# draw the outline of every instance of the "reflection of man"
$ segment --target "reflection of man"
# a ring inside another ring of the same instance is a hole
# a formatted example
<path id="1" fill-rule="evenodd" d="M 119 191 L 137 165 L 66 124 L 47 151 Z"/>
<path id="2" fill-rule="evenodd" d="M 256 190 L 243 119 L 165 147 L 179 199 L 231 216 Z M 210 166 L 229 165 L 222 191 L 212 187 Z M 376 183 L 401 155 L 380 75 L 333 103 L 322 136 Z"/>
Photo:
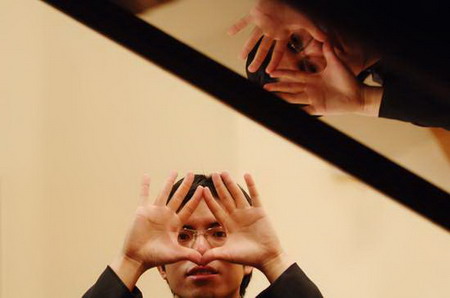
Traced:
<path id="1" fill-rule="evenodd" d="M 245 46 L 242 55 L 244 59 L 253 49 L 253 53 L 248 62 L 249 78 L 260 83 L 268 91 L 275 92 L 282 98 L 291 103 L 306 105 L 304 109 L 309 113 L 315 115 L 322 115 L 352 113 L 369 116 L 388 118 L 411 122 L 423 126 L 435 126 L 450 129 L 450 108 L 448 84 L 444 83 L 449 77 L 439 76 L 440 72 L 447 74 L 448 49 L 442 46 L 436 48 L 431 45 L 440 39 L 435 31 L 443 27 L 422 27 L 412 30 L 399 21 L 403 17 L 416 21 L 421 19 L 422 13 L 416 18 L 402 10 L 398 12 L 398 17 L 389 10 L 388 16 L 393 23 L 381 18 L 370 9 L 363 10 L 350 6 L 349 13 L 372 16 L 373 22 L 360 18 L 354 18 L 334 12 L 325 13 L 332 7 L 315 5 L 322 13 L 322 19 L 313 14 L 299 9 L 304 1 L 258 0 L 248 15 L 233 25 L 230 29 L 229 34 L 236 34 L 249 24 L 255 25 L 252 33 Z M 373 42 L 371 36 L 384 36 L 376 30 L 368 33 L 364 37 L 356 38 L 355 32 L 365 24 L 385 26 L 387 36 L 399 28 L 407 28 L 404 34 L 396 34 L 394 41 L 385 40 L 386 46 L 374 48 L 370 46 Z M 414 71 L 408 71 L 402 66 L 412 62 L 404 57 L 404 53 L 413 53 L 416 58 L 409 68 Z M 335 19 L 343 18 L 354 25 L 345 31 Z M 362 82 L 370 75 L 380 86 L 368 86 Z M 342 1 L 331 1 L 330 4 L 341 5 Z M 430 11 L 440 12 L 437 6 Z M 386 1 L 390 8 L 392 1 Z M 403 26 L 389 26 L 397 23 Z M 430 72 L 435 67 L 438 71 Z M 404 49 L 393 51 L 399 47 Z"/>
<path id="2" fill-rule="evenodd" d="M 263 272 L 272 284 L 257 297 L 322 297 L 320 292 L 295 263 L 285 254 L 262 206 L 253 179 L 249 174 L 244 176 L 250 195 L 249 197 L 232 179 L 228 173 L 214 174 L 210 177 L 190 173 L 174 185 L 176 174 L 171 174 L 162 191 L 152 204 L 148 202 L 149 181 L 147 177 L 143 179 L 140 205 L 136 211 L 134 220 L 127 236 L 121 253 L 104 272 L 96 283 L 83 297 L 87 298 L 100 297 L 142 297 L 141 292 L 135 286 L 138 279 L 148 269 L 157 267 L 161 275 L 167 282 L 175 297 L 242 297 L 249 282 L 253 267 Z"/>

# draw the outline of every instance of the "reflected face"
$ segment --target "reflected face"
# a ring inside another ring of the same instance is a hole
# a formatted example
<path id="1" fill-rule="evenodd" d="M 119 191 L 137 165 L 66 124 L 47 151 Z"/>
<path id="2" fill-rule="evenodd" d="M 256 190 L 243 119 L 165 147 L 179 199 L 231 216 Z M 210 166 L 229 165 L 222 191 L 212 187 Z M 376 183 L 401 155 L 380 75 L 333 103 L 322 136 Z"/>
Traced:
<path id="1" fill-rule="evenodd" d="M 160 270 L 161 275 L 166 279 L 172 291 L 176 297 L 239 297 L 239 291 L 240 285 L 245 274 L 251 273 L 251 268 L 246 266 L 234 264 L 228 262 L 216 260 L 204 266 L 200 266 L 190 261 L 182 261 L 172 264 L 166 265 L 164 270 Z M 209 228 L 219 226 L 218 222 L 207 206 L 202 200 L 185 225 L 186 228 L 197 230 L 206 230 Z M 203 254 L 212 247 L 203 235 L 199 235 L 191 246 L 202 254 Z"/>
<path id="2" fill-rule="evenodd" d="M 299 29 L 292 33 L 286 45 L 286 50 L 277 68 L 278 69 L 301 71 L 312 73 L 317 73 L 322 71 L 326 66 L 326 62 L 322 52 L 322 44 L 312 38 L 312 36 L 304 30 Z M 261 86 L 269 83 L 281 80 L 272 78 L 266 73 L 266 69 L 271 59 L 271 52 L 269 52 L 260 68 L 255 72 L 251 72 L 247 70 L 247 76 L 249 80 Z M 249 54 L 247 59 L 246 66 L 248 67 L 253 60 L 259 47 L 261 39 L 255 46 Z"/>
<path id="3" fill-rule="evenodd" d="M 322 43 L 312 38 L 312 36 L 304 30 L 299 30 L 291 35 L 287 45 L 287 49 L 277 69 L 298 70 L 311 73 L 318 73 L 324 70 L 327 63 L 322 51 Z M 340 36 L 335 36 L 333 43 L 334 45 L 334 50 L 338 58 L 356 75 L 364 69 L 364 54 L 358 46 L 348 44 L 341 39 Z"/>
<path id="4" fill-rule="evenodd" d="M 322 52 L 322 44 L 314 39 L 304 30 L 298 30 L 291 35 L 287 45 L 287 49 L 278 67 L 279 69 L 298 70 L 313 73 L 321 72 L 326 67 L 326 62 Z"/>

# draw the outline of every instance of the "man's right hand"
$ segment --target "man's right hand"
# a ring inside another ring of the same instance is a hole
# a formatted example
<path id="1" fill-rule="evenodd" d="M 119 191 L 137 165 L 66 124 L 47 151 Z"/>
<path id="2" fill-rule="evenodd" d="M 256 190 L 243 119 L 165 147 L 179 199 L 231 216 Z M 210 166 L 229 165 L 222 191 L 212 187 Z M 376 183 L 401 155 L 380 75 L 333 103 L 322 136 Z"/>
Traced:
<path id="1" fill-rule="evenodd" d="M 125 241 L 121 252 L 118 257 L 114 260 L 110 266 L 130 290 L 134 289 L 135 284 L 140 276 L 148 269 L 161 265 L 173 263 L 183 260 L 189 260 L 196 263 L 201 263 L 201 254 L 197 251 L 193 249 L 184 247 L 179 245 L 177 239 L 179 231 L 183 224 L 197 207 L 202 197 L 203 188 L 199 185 L 190 201 L 177 212 L 182 202 L 189 190 L 192 184 L 194 176 L 192 173 L 187 174 L 181 185 L 174 194 L 169 203 L 167 203 L 168 198 L 177 176 L 177 173 L 172 173 L 167 180 L 162 191 L 152 203 L 149 202 L 149 177 L 144 175 L 141 186 L 141 199 Z"/>

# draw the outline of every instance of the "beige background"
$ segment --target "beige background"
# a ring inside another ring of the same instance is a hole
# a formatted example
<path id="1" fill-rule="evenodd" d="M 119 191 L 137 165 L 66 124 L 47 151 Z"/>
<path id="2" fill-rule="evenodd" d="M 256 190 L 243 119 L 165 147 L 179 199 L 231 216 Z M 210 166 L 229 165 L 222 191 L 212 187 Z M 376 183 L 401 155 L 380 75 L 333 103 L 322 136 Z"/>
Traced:
<path id="1" fill-rule="evenodd" d="M 449 297 L 450 238 L 447 233 L 304 151 L 292 145 L 232 111 L 200 92 L 39 1 L 0 1 L 1 52 L 0 95 L 0 208 L 1 256 L 0 296 L 5 298 L 40 297 L 79 297 L 92 284 L 118 251 L 137 201 L 139 177 L 144 171 L 151 174 L 154 194 L 169 171 L 176 168 L 181 174 L 189 170 L 204 173 L 226 169 L 239 178 L 246 172 L 253 173 L 285 248 L 316 283 L 326 297 Z M 340 125 L 358 126 L 353 133 L 364 135 L 369 142 L 390 154 L 449 190 L 449 166 L 428 130 L 379 120 L 384 125 L 375 130 L 375 122 L 345 117 L 335 121 Z M 153 269 L 140 280 L 139 286 L 147 297 L 171 297 L 167 287 Z M 268 285 L 263 276 L 256 274 L 251 284 L 248 297 L 252 297 Z M 389 150 L 388 142 L 396 146 Z"/>

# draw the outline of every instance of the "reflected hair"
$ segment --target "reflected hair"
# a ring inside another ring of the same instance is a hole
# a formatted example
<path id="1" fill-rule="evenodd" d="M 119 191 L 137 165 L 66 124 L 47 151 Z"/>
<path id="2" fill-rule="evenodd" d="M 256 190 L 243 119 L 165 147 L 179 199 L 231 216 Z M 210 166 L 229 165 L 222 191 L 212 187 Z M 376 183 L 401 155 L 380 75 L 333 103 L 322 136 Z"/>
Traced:
<path id="1" fill-rule="evenodd" d="M 248 69 L 249 65 L 251 64 L 255 57 L 258 49 L 263 38 L 262 36 L 250 52 L 247 57 L 246 64 L 246 71 L 247 77 L 251 82 L 255 83 L 260 86 L 262 86 L 268 83 L 277 82 L 278 79 L 270 77 L 268 73 L 265 71 L 271 60 L 273 51 L 274 49 L 274 45 L 271 47 L 259 69 L 254 72 L 250 72 Z"/>

